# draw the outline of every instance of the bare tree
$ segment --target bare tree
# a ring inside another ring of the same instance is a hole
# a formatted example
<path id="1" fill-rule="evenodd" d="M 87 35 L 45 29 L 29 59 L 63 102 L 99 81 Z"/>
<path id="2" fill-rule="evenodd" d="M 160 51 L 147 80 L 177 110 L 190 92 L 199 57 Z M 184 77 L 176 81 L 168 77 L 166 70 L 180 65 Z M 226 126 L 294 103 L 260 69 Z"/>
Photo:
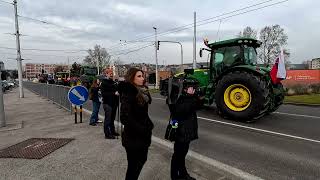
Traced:
<path id="1" fill-rule="evenodd" d="M 284 48 L 284 46 L 288 44 L 287 43 L 288 37 L 284 31 L 285 30 L 279 26 L 281 25 L 275 25 L 271 26 L 267 26 L 263 28 L 260 32 L 260 40 L 262 43 L 261 47 L 258 54 L 259 59 L 262 63 L 266 65 L 270 65 L 274 63 L 274 61 L 277 57 L 279 54 L 281 50 L 281 48 L 283 48 L 285 57 L 285 61 L 287 61 L 290 55 L 290 54 L 289 50 Z"/>
<path id="2" fill-rule="evenodd" d="M 55 75 L 57 72 L 63 72 L 64 71 L 64 67 L 61 65 L 57 65 L 54 70 Z"/>
<path id="3" fill-rule="evenodd" d="M 96 66 L 97 68 L 97 62 L 99 62 L 99 68 L 100 72 L 106 67 L 110 65 L 110 62 L 111 56 L 107 51 L 104 47 L 103 49 L 100 45 L 95 45 L 93 50 L 91 49 L 87 50 L 88 54 L 83 61 L 84 61 L 84 64 L 92 66 Z"/>
<path id="4" fill-rule="evenodd" d="M 248 26 L 243 30 L 244 31 L 239 32 L 238 37 L 252 38 L 255 39 L 257 38 L 257 31 L 252 28 Z"/>
<path id="5" fill-rule="evenodd" d="M 70 72 L 72 77 L 79 77 L 81 72 L 81 65 L 76 63 L 77 62 L 74 62 L 71 67 Z"/>

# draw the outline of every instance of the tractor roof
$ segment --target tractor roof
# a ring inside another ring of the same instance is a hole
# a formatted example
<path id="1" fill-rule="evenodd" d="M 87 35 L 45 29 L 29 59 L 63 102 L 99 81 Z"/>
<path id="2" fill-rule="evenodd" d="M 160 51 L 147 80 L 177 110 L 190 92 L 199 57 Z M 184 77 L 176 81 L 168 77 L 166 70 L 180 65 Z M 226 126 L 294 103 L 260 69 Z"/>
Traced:
<path id="1" fill-rule="evenodd" d="M 232 46 L 241 44 L 245 44 L 255 47 L 259 47 L 261 44 L 261 42 L 255 39 L 251 38 L 234 38 L 236 39 L 232 39 L 221 41 L 208 44 L 208 46 L 212 49 L 220 48 L 221 47 Z"/>

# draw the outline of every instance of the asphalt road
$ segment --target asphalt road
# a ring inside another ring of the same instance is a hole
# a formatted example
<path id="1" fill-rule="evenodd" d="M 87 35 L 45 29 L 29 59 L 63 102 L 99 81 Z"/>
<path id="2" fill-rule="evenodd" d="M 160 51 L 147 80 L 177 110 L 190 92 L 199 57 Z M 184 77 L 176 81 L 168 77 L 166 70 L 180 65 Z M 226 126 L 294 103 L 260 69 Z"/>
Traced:
<path id="1" fill-rule="evenodd" d="M 191 143 L 191 149 L 196 152 L 264 179 L 320 179 L 320 107 L 307 107 L 288 105 L 283 105 L 277 112 L 262 118 L 258 121 L 250 124 L 232 121 L 223 119 L 217 115 L 214 107 L 204 109 L 198 112 L 199 139 Z M 161 96 L 154 94 L 152 103 L 149 110 L 149 113 L 155 125 L 153 134 L 158 137 L 163 138 L 169 116 L 169 112 L 164 100 Z M 91 110 L 90 102 L 85 106 Z M 100 113 L 103 114 L 102 108 Z"/>

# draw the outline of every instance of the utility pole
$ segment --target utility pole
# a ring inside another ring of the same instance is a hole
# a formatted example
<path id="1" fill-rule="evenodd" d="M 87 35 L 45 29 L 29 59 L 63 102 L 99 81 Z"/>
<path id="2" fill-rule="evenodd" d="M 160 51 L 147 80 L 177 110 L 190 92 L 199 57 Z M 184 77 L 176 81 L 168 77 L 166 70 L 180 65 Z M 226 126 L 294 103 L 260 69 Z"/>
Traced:
<path id="1" fill-rule="evenodd" d="M 155 27 L 152 28 L 155 30 L 155 53 L 156 67 L 156 87 L 154 88 L 159 89 L 158 80 L 159 76 L 158 78 L 158 58 L 157 53 L 158 47 L 157 49 L 158 44 L 157 37 L 157 28 Z"/>
<path id="2" fill-rule="evenodd" d="M 0 92 L 0 128 L 3 127 L 7 126 L 6 125 L 5 117 L 4 106 L 4 101 L 3 96 L 2 85 L 1 74 L 1 70 L 2 70 L 0 67 L 0 89 L 1 87 Z"/>
<path id="3" fill-rule="evenodd" d="M 98 72 L 97 70 L 98 75 L 100 75 L 100 70 L 99 65 L 100 67 L 99 62 L 99 58 L 97 58 L 97 63 L 96 61 L 97 67 Z"/>
<path id="4" fill-rule="evenodd" d="M 71 75 L 71 71 L 69 58 L 68 56 L 68 63 L 69 75 L 69 79 Z"/>
<path id="5" fill-rule="evenodd" d="M 18 21 L 17 5 L 17 1 L 15 0 L 13 2 L 14 6 L 15 18 L 15 25 L 16 33 L 15 31 L 16 39 L 17 57 L 18 74 L 19 84 L 19 90 L 20 98 L 24 98 L 23 86 L 22 75 L 22 63 L 20 47 L 20 37 Z"/>
<path id="6" fill-rule="evenodd" d="M 197 68 L 196 67 L 196 12 L 194 12 L 194 31 L 193 46 L 193 69 Z"/>

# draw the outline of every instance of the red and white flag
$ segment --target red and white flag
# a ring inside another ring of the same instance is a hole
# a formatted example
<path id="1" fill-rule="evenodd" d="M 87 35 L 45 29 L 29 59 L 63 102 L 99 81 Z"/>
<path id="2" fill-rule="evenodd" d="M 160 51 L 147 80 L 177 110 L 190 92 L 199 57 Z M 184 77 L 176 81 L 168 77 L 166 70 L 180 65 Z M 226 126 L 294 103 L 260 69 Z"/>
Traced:
<path id="1" fill-rule="evenodd" d="M 278 59 L 278 65 L 277 78 L 281 79 L 282 80 L 286 79 L 286 70 L 285 66 L 284 53 L 282 48 L 279 56 L 277 59 Z"/>
<path id="2" fill-rule="evenodd" d="M 270 72 L 271 79 L 273 83 L 273 84 L 277 84 L 281 82 L 279 81 L 286 79 L 286 73 L 284 57 L 283 49 L 281 49 L 281 51 L 275 62 L 275 63 Z"/>

